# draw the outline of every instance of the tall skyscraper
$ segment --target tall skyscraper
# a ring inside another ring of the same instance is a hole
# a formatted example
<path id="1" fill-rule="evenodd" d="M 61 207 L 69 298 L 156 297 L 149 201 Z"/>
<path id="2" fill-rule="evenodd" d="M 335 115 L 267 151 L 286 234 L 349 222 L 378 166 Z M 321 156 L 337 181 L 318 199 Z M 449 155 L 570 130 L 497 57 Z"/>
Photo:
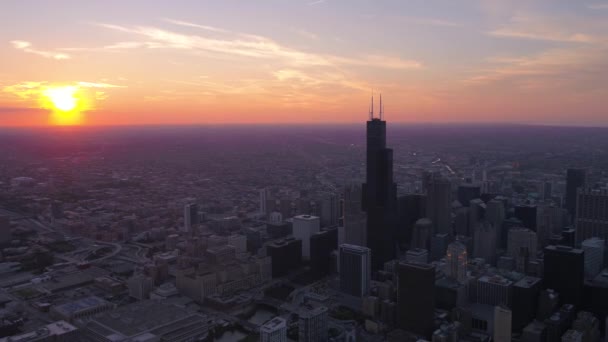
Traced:
<path id="1" fill-rule="evenodd" d="M 287 342 L 287 324 L 285 319 L 280 317 L 276 317 L 263 324 L 260 328 L 260 342 Z"/>
<path id="2" fill-rule="evenodd" d="M 559 295 L 562 303 L 577 305 L 581 303 L 583 293 L 584 277 L 584 252 L 579 249 L 575 249 L 564 246 L 547 246 L 544 250 L 544 272 L 543 276 L 544 288 L 549 289 L 554 289 Z"/>
<path id="3" fill-rule="evenodd" d="M 508 308 L 501 306 L 496 306 L 494 309 L 494 337 L 493 341 L 498 342 L 511 342 L 512 313 Z"/>
<path id="4" fill-rule="evenodd" d="M 310 259 L 310 239 L 312 235 L 320 231 L 320 218 L 316 216 L 308 215 L 298 215 L 293 218 L 293 236 L 297 239 L 302 240 L 302 255 L 303 259 L 308 260 Z"/>
<path id="5" fill-rule="evenodd" d="M 268 193 L 268 189 L 266 188 L 264 188 L 260 190 L 260 197 L 259 202 L 260 210 L 260 214 L 265 215 L 268 213 L 267 208 Z"/>
<path id="6" fill-rule="evenodd" d="M 305 307 L 300 310 L 299 315 L 299 341 L 304 342 L 326 342 L 328 339 L 328 309 L 323 306 L 318 307 Z"/>
<path id="7" fill-rule="evenodd" d="M 516 270 L 521 273 L 526 273 L 528 262 L 536 260 L 537 248 L 537 234 L 531 230 L 526 228 L 511 228 L 508 233 L 507 251 L 507 255 L 516 261 Z"/>
<path id="8" fill-rule="evenodd" d="M 579 189 L 577 193 L 577 205 L 575 223 L 577 246 L 584 240 L 595 237 L 608 241 L 608 190 L 583 189 Z"/>
<path id="9" fill-rule="evenodd" d="M 194 203 L 189 203 L 191 204 L 186 204 L 184 208 L 184 232 L 191 232 L 192 230 L 192 226 L 198 224 L 198 205 Z"/>
<path id="10" fill-rule="evenodd" d="M 380 117 L 374 117 L 372 97 L 372 106 L 370 112 L 370 118 L 367 124 L 366 182 L 362 185 L 363 199 L 362 207 L 367 214 L 367 245 L 372 251 L 372 266 L 374 270 L 382 268 L 385 262 L 395 258 L 395 232 L 397 201 L 396 196 L 397 188 L 393 178 L 393 150 L 386 147 L 386 123 L 383 119 L 382 99 L 380 102 Z"/>
<path id="11" fill-rule="evenodd" d="M 443 177 L 438 173 L 432 173 L 426 172 L 423 176 L 423 185 L 426 191 L 427 197 L 427 201 L 426 208 L 427 216 L 433 223 L 434 229 L 434 233 L 445 233 L 452 234 L 451 227 L 451 207 L 452 203 L 451 198 L 451 184 L 449 180 Z"/>
<path id="12" fill-rule="evenodd" d="M 577 193 L 578 189 L 585 186 L 586 180 L 586 170 L 582 169 L 568 169 L 566 176 L 566 188 L 565 207 L 568 211 L 573 221 L 576 217 L 577 197 Z"/>
<path id="13" fill-rule="evenodd" d="M 603 268 L 604 263 L 605 245 L 605 241 L 601 239 L 597 238 L 590 238 L 582 242 L 581 247 L 584 252 L 585 274 L 585 278 L 593 278 L 598 275 Z"/>
<path id="14" fill-rule="evenodd" d="M 459 241 L 454 241 L 448 245 L 446 256 L 446 260 L 445 271 L 446 276 L 457 281 L 461 284 L 465 284 L 467 280 L 467 264 L 468 260 L 466 246 Z"/>
<path id="15" fill-rule="evenodd" d="M 474 237 L 473 235 L 474 242 L 473 255 L 478 258 L 483 258 L 486 262 L 491 264 L 495 264 L 496 260 L 497 229 L 491 224 L 487 221 L 483 221 L 478 224 L 474 231 Z"/>
<path id="16" fill-rule="evenodd" d="M 435 267 L 429 264 L 413 263 L 402 263 L 398 264 L 398 275 L 399 279 L 398 286 L 399 327 L 404 330 L 417 334 L 429 339 L 433 331 L 434 325 L 435 295 Z"/>
<path id="17" fill-rule="evenodd" d="M 339 239 L 341 243 L 363 246 L 367 246 L 366 214 L 362 209 L 362 189 L 360 185 L 351 184 L 344 187 L 343 208 L 343 227 Z"/>
<path id="18" fill-rule="evenodd" d="M 368 294 L 370 288 L 371 278 L 371 252 L 369 248 L 346 244 L 342 244 L 339 249 L 340 275 L 340 287 L 341 291 L 352 296 L 358 297 L 362 297 Z"/>

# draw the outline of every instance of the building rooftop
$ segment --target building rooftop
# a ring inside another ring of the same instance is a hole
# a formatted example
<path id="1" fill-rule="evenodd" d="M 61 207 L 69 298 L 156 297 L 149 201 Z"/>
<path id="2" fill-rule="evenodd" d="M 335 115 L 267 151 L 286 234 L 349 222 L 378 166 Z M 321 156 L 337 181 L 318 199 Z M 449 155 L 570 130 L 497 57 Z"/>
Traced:
<path id="1" fill-rule="evenodd" d="M 89 297 L 83 298 L 78 300 L 54 306 L 53 310 L 58 313 L 65 316 L 70 316 L 76 313 L 94 308 L 112 304 L 107 301 L 98 297 L 94 296 Z"/>
<path id="2" fill-rule="evenodd" d="M 260 331 L 265 332 L 272 332 L 286 327 L 286 320 L 280 317 L 275 317 L 261 326 Z"/>

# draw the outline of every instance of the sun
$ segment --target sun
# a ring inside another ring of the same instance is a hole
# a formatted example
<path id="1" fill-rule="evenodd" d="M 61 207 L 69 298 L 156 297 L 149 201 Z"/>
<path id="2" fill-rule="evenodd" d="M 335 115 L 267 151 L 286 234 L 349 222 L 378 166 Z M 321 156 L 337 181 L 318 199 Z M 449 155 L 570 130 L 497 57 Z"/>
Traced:
<path id="1" fill-rule="evenodd" d="M 60 87 L 53 87 L 49 88 L 44 91 L 44 95 L 49 99 L 55 109 L 60 110 L 58 111 L 68 112 L 73 110 L 77 107 L 78 101 L 75 95 L 77 91 L 77 87 L 71 86 L 62 86 Z"/>

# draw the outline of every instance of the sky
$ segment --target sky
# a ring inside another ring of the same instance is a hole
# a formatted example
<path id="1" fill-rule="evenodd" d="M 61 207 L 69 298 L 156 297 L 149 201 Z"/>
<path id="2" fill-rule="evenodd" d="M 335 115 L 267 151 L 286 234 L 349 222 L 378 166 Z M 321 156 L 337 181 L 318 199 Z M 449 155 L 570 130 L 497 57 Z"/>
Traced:
<path id="1" fill-rule="evenodd" d="M 60 124 L 111 125 L 261 123 L 362 123 L 368 116 L 371 93 L 383 95 L 386 120 L 394 122 L 433 123 L 513 123 L 600 126 L 608 126 L 608 0 L 176 0 L 169 1 L 149 0 L 1 0 L 0 7 L 0 126 L 18 126 Z M 57 110 L 57 88 L 61 96 L 77 99 L 78 106 L 70 113 Z"/>

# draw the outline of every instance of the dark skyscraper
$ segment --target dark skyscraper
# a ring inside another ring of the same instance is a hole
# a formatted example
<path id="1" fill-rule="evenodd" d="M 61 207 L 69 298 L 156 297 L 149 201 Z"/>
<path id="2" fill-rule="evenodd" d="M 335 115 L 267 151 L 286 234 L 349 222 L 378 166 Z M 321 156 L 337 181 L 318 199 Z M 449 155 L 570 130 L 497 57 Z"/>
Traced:
<path id="1" fill-rule="evenodd" d="M 366 181 L 363 185 L 362 204 L 363 209 L 367 214 L 367 244 L 372 252 L 372 269 L 376 270 L 382 267 L 385 262 L 395 258 L 395 245 L 394 234 L 396 219 L 396 185 L 393 180 L 393 156 L 392 149 L 386 148 L 386 121 L 382 120 L 382 103 L 380 99 L 380 118 L 373 117 L 373 98 L 370 113 L 370 119 L 367 123 Z"/>
<path id="2" fill-rule="evenodd" d="M 576 217 L 576 209 L 577 189 L 580 187 L 584 187 L 586 182 L 586 170 L 582 169 L 568 169 L 566 177 L 566 190 L 565 207 L 568 211 L 573 221 Z"/>
<path id="3" fill-rule="evenodd" d="M 564 246 L 547 246 L 544 250 L 544 274 L 543 276 L 544 288 L 549 289 L 553 289 L 558 292 L 562 304 L 567 304 L 580 305 L 583 293 L 584 277 L 584 252 L 579 249 L 575 249 Z"/>
<path id="4" fill-rule="evenodd" d="M 429 338 L 433 330 L 434 324 L 435 296 L 435 267 L 429 264 L 417 263 L 399 263 L 398 268 L 399 285 L 398 290 L 399 327 L 407 331 Z"/>

